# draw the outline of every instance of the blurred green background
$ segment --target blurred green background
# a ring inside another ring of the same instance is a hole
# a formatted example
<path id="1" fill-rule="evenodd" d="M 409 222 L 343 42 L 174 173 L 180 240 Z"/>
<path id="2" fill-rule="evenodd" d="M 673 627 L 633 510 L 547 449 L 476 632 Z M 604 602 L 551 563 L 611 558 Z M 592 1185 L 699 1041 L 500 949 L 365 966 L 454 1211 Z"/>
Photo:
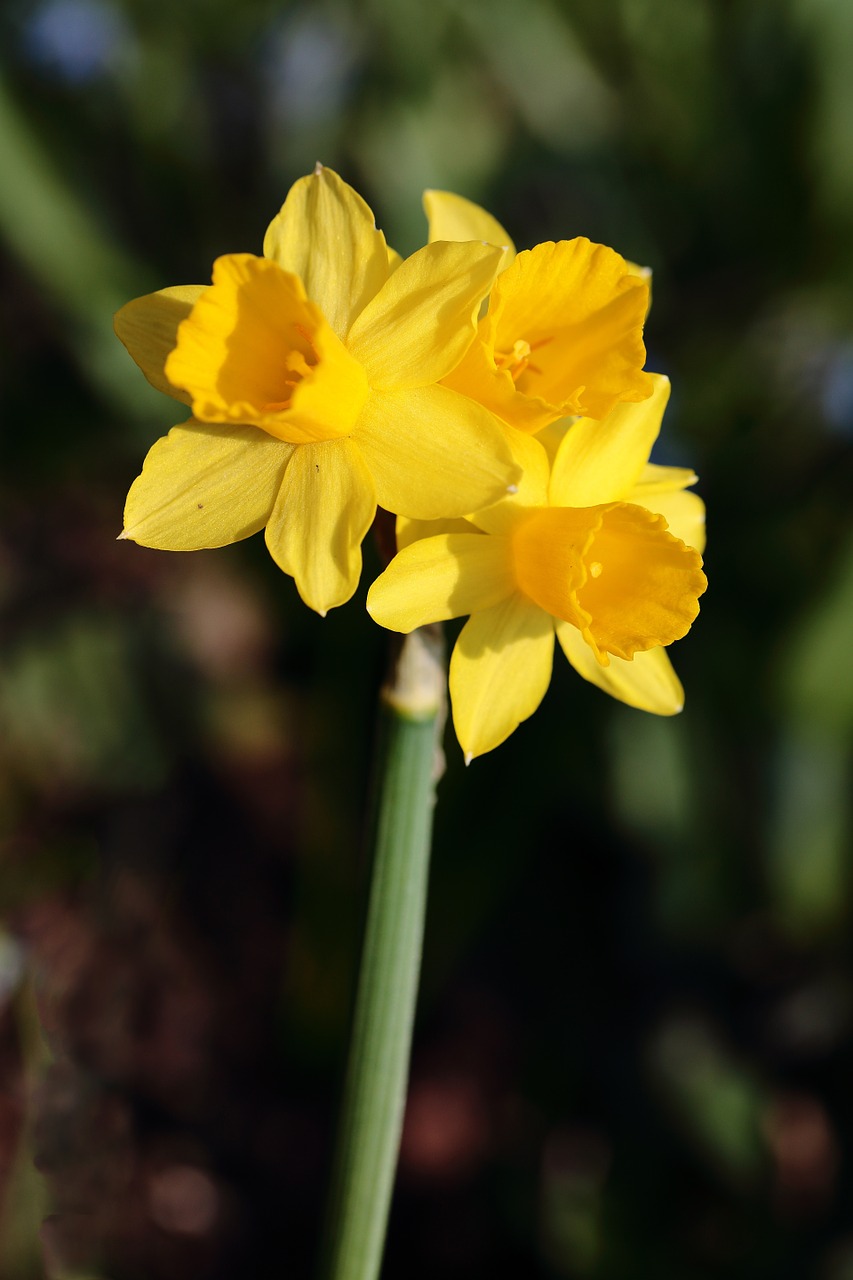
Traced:
<path id="1" fill-rule="evenodd" d="M 853 570 L 853 9 L 848 0 L 430 0 L 345 0 L 272 6 L 255 0 L 6 0 L 0 15 L 0 910 L 0 1276 L 158 1280 L 311 1274 L 329 1155 L 365 880 L 361 835 L 384 641 L 357 600 L 323 620 L 307 612 L 257 540 L 223 551 L 171 556 L 116 542 L 124 496 L 151 442 L 182 415 L 148 387 L 111 333 L 111 313 L 128 298 L 165 284 L 204 281 L 217 253 L 254 250 L 292 182 L 322 159 L 364 193 L 392 244 L 409 253 L 425 239 L 421 189 L 450 188 L 484 203 L 520 245 L 587 234 L 655 270 L 647 365 L 674 380 L 658 461 L 695 466 L 709 510 L 708 591 L 695 629 L 672 653 L 688 694 L 683 716 L 663 722 L 612 702 L 558 662 L 546 704 L 506 745 L 466 770 L 452 736 L 439 798 L 428 932 L 410 1098 L 385 1276 L 622 1280 L 850 1280 L 853 1275 L 853 956 L 850 941 Z"/>

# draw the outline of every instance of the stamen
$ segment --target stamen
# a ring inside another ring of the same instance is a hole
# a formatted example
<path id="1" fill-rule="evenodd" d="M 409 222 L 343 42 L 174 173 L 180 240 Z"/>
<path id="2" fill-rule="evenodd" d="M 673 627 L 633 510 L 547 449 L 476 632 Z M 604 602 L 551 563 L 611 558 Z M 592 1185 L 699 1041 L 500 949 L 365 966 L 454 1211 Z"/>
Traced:
<path id="1" fill-rule="evenodd" d="M 530 356 L 533 351 L 539 349 L 552 341 L 552 337 L 546 336 L 531 344 L 526 339 L 515 339 L 511 352 L 496 351 L 494 359 L 499 368 L 505 368 L 515 383 L 527 369 L 535 373 L 540 373 L 541 369 L 530 362 Z"/>
<path id="2" fill-rule="evenodd" d="M 293 327 L 301 336 L 315 358 L 313 363 L 317 363 L 317 353 L 313 343 L 311 333 L 306 326 L 298 322 L 294 322 Z"/>
<path id="3" fill-rule="evenodd" d="M 515 383 L 527 367 L 531 346 L 525 339 L 516 339 L 513 344 L 512 353 L 497 352 L 495 358 L 497 366 L 506 368 Z"/>
<path id="4" fill-rule="evenodd" d="M 318 362 L 316 358 L 312 363 L 297 349 L 291 349 L 285 359 L 286 375 L 284 379 L 284 386 L 292 390 L 306 377 L 310 375 Z M 278 412 L 288 410 L 291 404 L 291 396 L 282 400 L 265 404 L 261 406 L 263 412 Z M 312 354 L 316 356 L 307 331 L 304 327 L 298 324 L 294 324 L 294 328 L 302 334 L 310 348 Z"/>

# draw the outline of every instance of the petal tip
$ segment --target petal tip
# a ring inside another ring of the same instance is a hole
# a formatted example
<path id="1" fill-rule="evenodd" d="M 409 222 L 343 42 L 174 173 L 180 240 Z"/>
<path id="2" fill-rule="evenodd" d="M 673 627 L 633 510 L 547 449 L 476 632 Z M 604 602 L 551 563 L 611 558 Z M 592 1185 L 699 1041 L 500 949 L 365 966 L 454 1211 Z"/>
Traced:
<path id="1" fill-rule="evenodd" d="M 324 165 L 317 159 L 313 171 L 313 176 L 319 176 L 323 173 L 324 169 Z"/>
<path id="2" fill-rule="evenodd" d="M 467 768 L 472 762 L 474 758 L 473 754 L 469 752 L 465 752 L 464 757 L 464 763 Z"/>

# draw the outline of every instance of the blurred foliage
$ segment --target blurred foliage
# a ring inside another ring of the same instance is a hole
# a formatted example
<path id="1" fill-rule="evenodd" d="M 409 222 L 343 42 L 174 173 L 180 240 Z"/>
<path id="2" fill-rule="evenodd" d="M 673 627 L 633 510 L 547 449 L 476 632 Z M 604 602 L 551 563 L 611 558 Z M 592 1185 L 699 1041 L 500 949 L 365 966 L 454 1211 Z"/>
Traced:
<path id="1" fill-rule="evenodd" d="M 315 1251 L 365 879 L 360 837 L 383 643 L 358 600 L 324 620 L 310 615 L 257 543 L 180 558 L 116 542 L 123 498 L 149 443 L 176 419 L 111 338 L 110 312 L 134 293 L 206 277 L 216 253 L 254 249 L 292 181 L 322 159 L 364 192 L 393 244 L 406 253 L 423 241 L 422 188 L 451 188 L 487 205 L 522 245 L 584 233 L 655 269 L 648 366 L 674 379 L 658 462 L 695 465 L 709 509 L 709 592 L 696 627 L 673 655 L 687 690 L 687 710 L 670 723 L 613 704 L 560 665 L 544 708 L 496 753 L 465 770 L 452 737 L 440 792 L 423 995 L 386 1276 L 785 1279 L 845 1280 L 853 1274 L 850 942 L 853 554 L 850 494 L 853 423 L 853 10 L 847 0 L 433 0 L 166 3 L 162 0 L 8 0 L 0 12 L 0 395 L 0 830 L 7 945 L 0 952 L 0 1251 L 4 1280 L 82 1275 L 122 1280 L 307 1273 Z M 45 1072 L 24 1013 L 32 989 L 52 1064 Z M 34 1146 L 53 1210 L 37 1240 L 42 1201 L 29 1160 Z"/>

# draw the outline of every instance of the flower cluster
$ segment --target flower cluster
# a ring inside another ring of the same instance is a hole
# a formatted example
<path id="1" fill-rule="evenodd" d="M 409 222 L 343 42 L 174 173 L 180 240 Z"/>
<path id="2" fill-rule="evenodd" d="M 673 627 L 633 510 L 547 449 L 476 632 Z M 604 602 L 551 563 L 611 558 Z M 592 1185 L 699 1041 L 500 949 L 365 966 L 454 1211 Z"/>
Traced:
<path id="1" fill-rule="evenodd" d="M 128 495 L 123 536 L 154 548 L 184 550 L 221 546 L 265 529 L 266 547 L 307 604 L 321 614 L 351 598 L 361 575 L 361 545 L 379 506 L 397 516 L 398 554 L 369 590 L 368 610 L 379 624 L 404 633 L 426 623 L 470 614 L 450 659 L 450 688 L 456 732 L 468 759 L 496 747 L 538 706 L 550 679 L 555 636 L 579 674 L 627 703 L 664 715 L 680 711 L 683 697 L 664 648 L 689 630 L 706 583 L 701 568 L 704 508 L 688 490 L 693 472 L 648 464 L 669 392 L 668 380 L 644 371 L 643 325 L 649 304 L 648 273 L 582 237 L 517 253 L 502 226 L 476 204 L 445 192 L 425 194 L 430 242 L 404 261 L 389 247 L 363 200 L 331 170 L 319 167 L 295 184 L 267 232 L 261 256 L 234 254 L 217 258 L 210 285 L 170 287 L 127 304 L 116 316 L 116 331 L 152 385 L 190 406 L 191 416 L 154 445 Z"/>

